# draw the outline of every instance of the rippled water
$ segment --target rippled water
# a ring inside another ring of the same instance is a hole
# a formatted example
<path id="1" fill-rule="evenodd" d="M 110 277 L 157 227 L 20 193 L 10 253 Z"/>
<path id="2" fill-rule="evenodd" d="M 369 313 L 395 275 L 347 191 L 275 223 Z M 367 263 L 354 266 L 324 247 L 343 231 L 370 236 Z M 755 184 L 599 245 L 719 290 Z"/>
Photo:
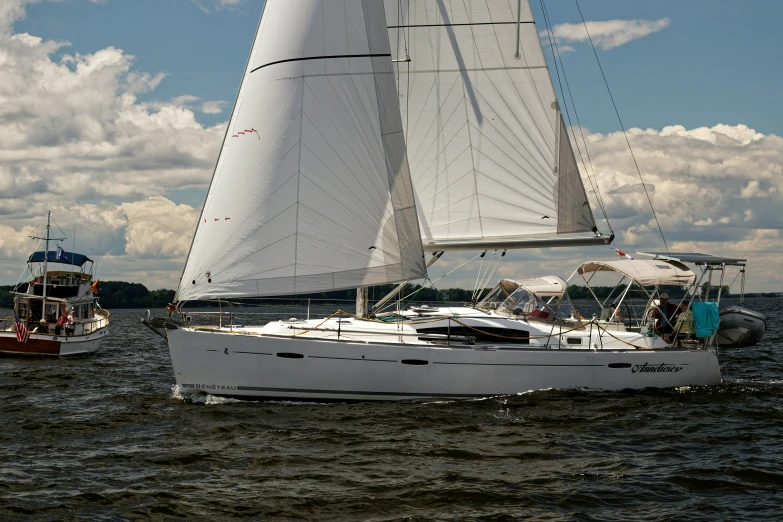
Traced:
<path id="1" fill-rule="evenodd" d="M 100 354 L 80 359 L 0 358 L 0 520 L 221 520 L 225 519 L 390 520 L 629 520 L 780 520 L 783 503 L 783 354 L 783 300 L 749 300 L 748 305 L 768 316 L 768 334 L 760 346 L 723 352 L 724 384 L 715 387 L 633 392 L 546 391 L 480 400 L 315 405 L 302 403 L 243 402 L 206 396 L 183 397 L 172 388 L 173 378 L 165 342 L 139 327 L 140 310 L 120 310 L 113 313 L 114 329 Z"/>

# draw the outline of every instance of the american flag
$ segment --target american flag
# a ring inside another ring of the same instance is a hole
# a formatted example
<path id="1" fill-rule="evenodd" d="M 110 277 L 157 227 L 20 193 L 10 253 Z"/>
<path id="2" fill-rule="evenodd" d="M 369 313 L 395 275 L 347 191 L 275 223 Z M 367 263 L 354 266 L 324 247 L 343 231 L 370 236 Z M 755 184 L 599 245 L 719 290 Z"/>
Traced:
<path id="1" fill-rule="evenodd" d="M 29 332 L 28 330 L 16 312 L 14 312 L 14 316 L 16 327 L 16 337 L 19 342 L 26 343 L 29 339 Z"/>

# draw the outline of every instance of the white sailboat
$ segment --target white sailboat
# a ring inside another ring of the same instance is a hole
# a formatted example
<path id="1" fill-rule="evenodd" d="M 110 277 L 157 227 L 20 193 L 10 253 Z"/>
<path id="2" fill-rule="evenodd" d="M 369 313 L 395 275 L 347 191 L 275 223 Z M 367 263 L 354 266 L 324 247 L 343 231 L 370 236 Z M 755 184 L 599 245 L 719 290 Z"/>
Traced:
<path id="1" fill-rule="evenodd" d="M 527 0 L 404 1 L 354 0 L 267 0 L 219 159 L 177 293 L 179 312 L 186 301 L 273 296 L 325 291 L 420 279 L 426 274 L 424 252 L 592 245 L 609 244 L 613 238 L 597 232 Z M 269 323 L 263 326 L 194 327 L 185 313 L 183 323 L 158 318 L 147 323 L 165 327 L 177 383 L 183 391 L 203 391 L 220 395 L 327 400 L 390 400 L 429 397 L 475 397 L 571 386 L 610 389 L 678 386 L 721 382 L 717 353 L 706 340 L 673 345 L 650 330 L 632 329 L 612 318 L 585 320 L 570 308 L 565 283 L 557 276 L 502 284 L 477 306 L 441 309 L 413 308 L 390 314 Z M 666 262 L 637 261 L 650 285 L 694 283 L 694 273 Z"/>

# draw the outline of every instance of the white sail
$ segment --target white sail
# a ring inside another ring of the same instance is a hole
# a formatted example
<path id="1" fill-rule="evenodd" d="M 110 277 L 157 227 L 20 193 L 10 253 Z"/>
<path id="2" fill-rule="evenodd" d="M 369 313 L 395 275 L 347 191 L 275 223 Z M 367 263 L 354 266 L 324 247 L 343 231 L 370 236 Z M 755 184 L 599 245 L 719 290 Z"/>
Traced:
<path id="1" fill-rule="evenodd" d="M 425 273 L 422 247 L 410 178 L 382 2 L 375 0 L 267 0 L 226 136 L 178 291 L 178 300 L 273 295 L 326 291 L 421 278 Z"/>
<path id="2" fill-rule="evenodd" d="M 498 243 L 498 239 L 531 238 L 534 245 L 538 238 L 593 231 L 595 223 L 568 138 L 528 0 L 385 0 L 391 45 L 397 75 L 403 123 L 424 244 L 443 246 L 455 241 L 471 240 L 476 246 Z"/>

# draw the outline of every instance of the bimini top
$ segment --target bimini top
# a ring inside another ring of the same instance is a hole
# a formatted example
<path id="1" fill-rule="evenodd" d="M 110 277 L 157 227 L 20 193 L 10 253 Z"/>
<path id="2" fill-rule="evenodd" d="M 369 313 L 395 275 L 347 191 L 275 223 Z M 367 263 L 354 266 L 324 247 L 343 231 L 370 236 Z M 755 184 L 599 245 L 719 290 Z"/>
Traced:
<path id="1" fill-rule="evenodd" d="M 57 263 L 82 267 L 87 262 L 94 262 L 89 258 L 82 254 L 67 252 L 63 250 L 54 250 L 48 252 L 47 261 L 49 263 Z M 44 262 L 45 254 L 43 251 L 37 251 L 32 254 L 28 260 L 28 262 Z"/>
<path id="2" fill-rule="evenodd" d="M 543 277 L 515 281 L 509 280 L 503 280 L 502 283 L 514 283 L 519 287 L 523 288 L 529 292 L 538 296 L 560 296 L 566 291 L 567 287 L 566 283 L 560 278 L 556 276 L 547 276 Z"/>
<path id="3" fill-rule="evenodd" d="M 562 279 L 556 276 L 547 276 L 539 278 L 528 279 L 517 281 L 519 286 L 538 296 L 560 296 L 566 291 L 567 285 Z"/>
<path id="4" fill-rule="evenodd" d="M 578 274 L 584 274 L 596 272 L 617 272 L 632 279 L 642 286 L 667 285 L 692 285 L 696 280 L 696 275 L 684 265 L 675 261 L 665 261 L 625 259 L 627 260 L 599 261 L 591 261 L 581 264 L 577 270 Z"/>
<path id="5" fill-rule="evenodd" d="M 716 265 L 720 264 L 742 266 L 746 266 L 747 259 L 725 257 L 723 256 L 716 256 L 700 253 L 676 253 L 654 252 L 638 252 L 638 254 L 652 257 L 656 260 L 677 261 L 683 263 L 692 263 L 698 265 Z"/>

